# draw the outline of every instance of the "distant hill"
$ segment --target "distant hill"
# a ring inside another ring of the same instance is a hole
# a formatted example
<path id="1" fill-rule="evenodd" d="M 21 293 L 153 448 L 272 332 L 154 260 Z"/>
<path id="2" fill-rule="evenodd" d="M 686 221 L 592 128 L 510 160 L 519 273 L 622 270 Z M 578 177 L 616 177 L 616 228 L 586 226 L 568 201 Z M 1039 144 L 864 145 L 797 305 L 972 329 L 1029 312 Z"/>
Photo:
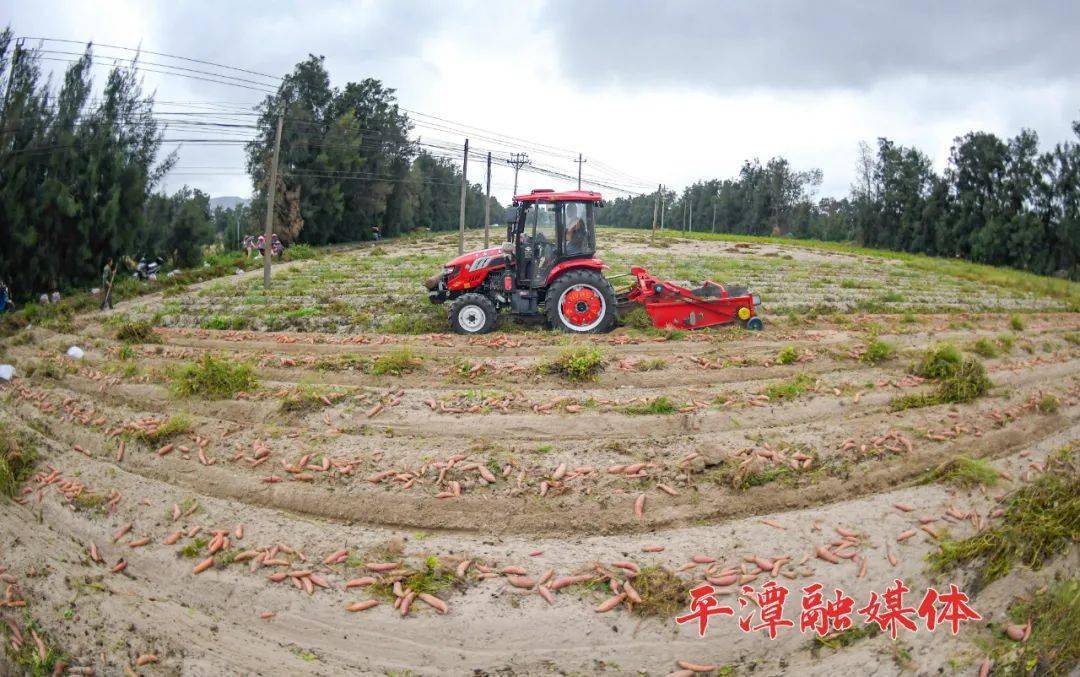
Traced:
<path id="1" fill-rule="evenodd" d="M 230 209 L 234 208 L 239 204 L 246 204 L 250 203 L 250 199 L 243 198 L 236 196 L 223 196 L 219 197 L 214 197 L 209 200 L 210 209 L 212 210 L 218 207 L 222 207 L 226 209 Z"/>

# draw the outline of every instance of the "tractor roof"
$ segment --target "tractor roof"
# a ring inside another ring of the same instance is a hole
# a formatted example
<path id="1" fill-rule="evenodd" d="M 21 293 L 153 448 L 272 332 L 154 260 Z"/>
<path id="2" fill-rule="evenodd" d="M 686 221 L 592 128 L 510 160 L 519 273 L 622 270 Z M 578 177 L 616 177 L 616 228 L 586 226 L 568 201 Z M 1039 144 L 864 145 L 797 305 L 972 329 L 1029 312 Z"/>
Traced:
<path id="1" fill-rule="evenodd" d="M 570 201 L 582 201 L 599 202 L 603 199 L 600 193 L 592 191 L 567 191 L 559 192 L 549 189 L 536 189 L 527 194 L 514 196 L 514 202 L 521 203 L 549 202 Z"/>

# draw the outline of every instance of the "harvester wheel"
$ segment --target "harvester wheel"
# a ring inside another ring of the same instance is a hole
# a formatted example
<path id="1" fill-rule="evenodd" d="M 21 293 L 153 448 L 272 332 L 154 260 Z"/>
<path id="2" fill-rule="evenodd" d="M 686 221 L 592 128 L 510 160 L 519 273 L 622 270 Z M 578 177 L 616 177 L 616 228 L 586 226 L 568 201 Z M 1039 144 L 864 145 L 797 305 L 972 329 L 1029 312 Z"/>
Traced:
<path id="1" fill-rule="evenodd" d="M 468 293 L 460 296 L 452 304 L 449 313 L 449 321 L 454 332 L 461 334 L 479 334 L 491 332 L 495 329 L 498 317 L 497 310 L 491 300 L 482 294 L 474 293 Z"/>
<path id="2" fill-rule="evenodd" d="M 548 289 L 545 302 L 547 319 L 552 327 L 571 333 L 604 333 L 612 330 L 615 325 L 617 312 L 615 293 L 611 284 L 597 271 L 589 269 L 577 269 L 568 272 L 557 279 Z"/>
<path id="3" fill-rule="evenodd" d="M 758 317 L 753 317 L 748 320 L 746 324 L 746 328 L 750 330 L 759 331 L 763 330 L 763 324 L 762 320 Z"/>

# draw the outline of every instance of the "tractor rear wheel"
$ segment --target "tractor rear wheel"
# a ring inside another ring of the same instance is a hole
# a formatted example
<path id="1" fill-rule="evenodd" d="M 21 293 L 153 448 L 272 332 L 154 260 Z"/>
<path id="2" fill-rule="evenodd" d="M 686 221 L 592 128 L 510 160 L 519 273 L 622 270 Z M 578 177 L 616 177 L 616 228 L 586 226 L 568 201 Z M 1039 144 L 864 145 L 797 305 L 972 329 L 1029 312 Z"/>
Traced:
<path id="1" fill-rule="evenodd" d="M 467 293 L 458 297 L 451 306 L 449 313 L 449 321 L 454 332 L 461 334 L 479 334 L 491 332 L 495 329 L 498 317 L 497 310 L 491 300 L 482 294 L 474 293 Z"/>
<path id="2" fill-rule="evenodd" d="M 615 292 L 611 284 L 597 271 L 589 269 L 577 269 L 568 272 L 557 279 L 548 289 L 545 302 L 547 319 L 552 327 L 571 333 L 604 333 L 612 330 L 615 325 L 617 312 Z"/>

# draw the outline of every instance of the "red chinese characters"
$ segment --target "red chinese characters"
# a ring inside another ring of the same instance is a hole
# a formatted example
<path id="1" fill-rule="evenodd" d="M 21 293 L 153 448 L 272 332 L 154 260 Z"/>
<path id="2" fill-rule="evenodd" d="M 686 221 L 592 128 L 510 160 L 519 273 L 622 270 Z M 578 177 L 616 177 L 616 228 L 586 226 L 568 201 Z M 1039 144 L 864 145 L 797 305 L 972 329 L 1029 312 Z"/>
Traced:
<path id="1" fill-rule="evenodd" d="M 715 588 L 708 584 L 703 584 L 690 591 L 691 601 L 690 607 L 691 613 L 676 618 L 677 624 L 683 624 L 694 620 L 698 620 L 698 628 L 699 636 L 703 637 L 707 629 L 708 621 L 711 616 L 720 614 L 725 615 L 734 615 L 734 610 L 730 607 L 722 606 L 714 596 Z"/>
<path id="2" fill-rule="evenodd" d="M 784 603 L 789 592 L 785 587 L 777 585 L 776 581 L 768 581 L 763 585 L 760 594 L 751 586 L 742 586 L 743 595 L 738 600 L 741 609 L 749 604 L 746 597 L 753 594 L 758 608 L 756 612 L 752 610 L 747 616 L 739 618 L 739 626 L 745 632 L 750 632 L 765 629 L 771 639 L 775 639 L 779 627 L 794 627 L 794 622 L 788 619 L 783 618 Z M 761 621 L 758 625 L 753 625 L 753 619 L 756 613 Z"/>
<path id="3" fill-rule="evenodd" d="M 835 599 L 823 603 L 821 592 L 823 586 L 817 582 L 802 589 L 803 593 L 802 604 L 802 611 L 800 615 L 800 631 L 804 633 L 810 630 L 823 637 L 830 632 L 839 632 L 849 629 L 852 625 L 851 615 L 855 600 L 838 589 L 834 589 Z"/>

